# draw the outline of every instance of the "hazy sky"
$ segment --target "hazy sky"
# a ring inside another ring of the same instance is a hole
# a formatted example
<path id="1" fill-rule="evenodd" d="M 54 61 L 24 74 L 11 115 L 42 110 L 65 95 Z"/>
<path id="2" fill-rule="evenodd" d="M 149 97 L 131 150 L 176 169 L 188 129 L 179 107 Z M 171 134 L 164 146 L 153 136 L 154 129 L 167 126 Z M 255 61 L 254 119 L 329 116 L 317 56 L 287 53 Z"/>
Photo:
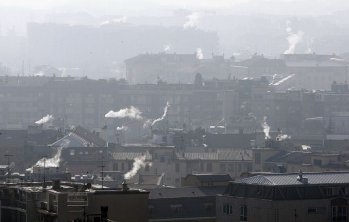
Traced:
<path id="1" fill-rule="evenodd" d="M 232 11 L 237 12 L 256 12 L 282 14 L 293 14 L 297 13 L 302 14 L 319 14 L 340 10 L 345 10 L 349 9 L 349 0 L 0 0 L 0 6 L 19 7 L 34 9 L 51 9 L 61 11 L 86 11 L 95 14 L 110 14 L 114 13 L 123 14 L 121 13 L 129 14 L 146 13 L 150 11 L 157 11 L 161 14 L 161 10 L 170 10 L 176 8 L 181 8 L 195 10 L 223 10 L 226 12 Z"/>

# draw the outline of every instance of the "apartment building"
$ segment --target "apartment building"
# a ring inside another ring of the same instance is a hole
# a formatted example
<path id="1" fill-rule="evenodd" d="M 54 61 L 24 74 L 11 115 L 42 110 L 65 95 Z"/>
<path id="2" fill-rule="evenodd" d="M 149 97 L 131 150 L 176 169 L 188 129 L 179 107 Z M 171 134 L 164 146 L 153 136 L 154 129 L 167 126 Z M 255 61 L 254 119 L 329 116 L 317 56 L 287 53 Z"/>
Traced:
<path id="1" fill-rule="evenodd" d="M 263 174 L 254 176 L 231 182 L 224 193 L 217 196 L 217 222 L 231 221 L 268 222 L 273 221 L 292 222 L 296 221 L 319 222 L 339 222 L 348 221 L 349 172 L 304 173 L 300 171 L 299 173 L 283 174 Z"/>

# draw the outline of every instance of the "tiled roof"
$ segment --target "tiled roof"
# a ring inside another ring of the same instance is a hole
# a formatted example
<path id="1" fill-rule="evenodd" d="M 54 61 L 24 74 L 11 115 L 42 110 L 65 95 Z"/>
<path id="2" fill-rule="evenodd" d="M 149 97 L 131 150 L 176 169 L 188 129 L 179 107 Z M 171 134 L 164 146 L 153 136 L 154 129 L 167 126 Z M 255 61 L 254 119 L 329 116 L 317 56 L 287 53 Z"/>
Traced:
<path id="1" fill-rule="evenodd" d="M 89 146 L 94 147 L 95 145 L 93 144 L 76 134 L 71 132 L 71 133 L 58 140 L 49 146 L 58 147 L 87 147 Z"/>
<path id="2" fill-rule="evenodd" d="M 146 160 L 151 160 L 152 158 L 152 156 L 148 153 L 132 152 L 116 152 L 112 153 L 112 158 L 115 160 L 132 160 L 136 158 L 136 157 L 140 157 L 145 155 L 146 156 Z"/>
<path id="3" fill-rule="evenodd" d="M 269 174 L 259 175 L 247 178 L 242 179 L 234 182 L 234 183 L 247 184 L 266 185 L 277 186 L 298 185 L 302 185 L 303 183 L 297 179 L 300 175 L 297 173 L 293 173 L 289 174 Z M 307 178 L 308 180 L 307 184 L 349 184 L 349 172 L 326 172 L 322 173 L 303 173 L 303 178 Z"/>
<path id="4" fill-rule="evenodd" d="M 229 161 L 233 160 L 238 161 L 251 161 L 252 159 L 252 151 L 250 150 L 218 150 L 217 152 L 187 153 L 177 153 L 177 157 L 180 159 L 193 160 L 225 160 Z"/>
<path id="5" fill-rule="evenodd" d="M 196 197 L 213 196 L 223 193 L 225 186 L 218 186 L 216 187 L 191 187 L 171 188 L 168 187 L 164 188 L 158 188 L 151 190 L 149 195 L 149 199 L 173 198 L 185 198 Z"/>
<path id="6" fill-rule="evenodd" d="M 231 176 L 228 174 L 194 174 L 191 176 L 197 177 L 199 181 L 204 182 L 227 182 L 232 180 Z"/>
<path id="7" fill-rule="evenodd" d="M 280 151 L 279 153 L 266 160 L 266 162 L 282 163 L 286 163 L 299 164 L 311 163 L 311 157 L 312 153 L 307 151 L 296 151 L 290 152 Z"/>
<path id="8" fill-rule="evenodd" d="M 254 140 L 256 136 L 255 134 L 215 134 L 207 133 L 206 136 L 206 143 L 208 147 L 217 148 L 231 148 L 238 149 L 247 148 L 251 147 L 251 140 Z"/>
<path id="9" fill-rule="evenodd" d="M 95 145 L 93 146 L 99 146 L 101 147 L 105 145 L 105 141 L 98 135 L 95 133 L 91 132 L 88 130 L 80 126 L 78 126 L 74 128 L 73 131 L 76 135 L 78 135 L 88 141 L 90 143 Z"/>
<path id="10" fill-rule="evenodd" d="M 162 184 L 162 179 L 163 181 L 164 174 L 160 175 L 141 175 L 140 173 L 138 182 L 139 184 L 148 185 L 158 185 L 158 186 Z"/>

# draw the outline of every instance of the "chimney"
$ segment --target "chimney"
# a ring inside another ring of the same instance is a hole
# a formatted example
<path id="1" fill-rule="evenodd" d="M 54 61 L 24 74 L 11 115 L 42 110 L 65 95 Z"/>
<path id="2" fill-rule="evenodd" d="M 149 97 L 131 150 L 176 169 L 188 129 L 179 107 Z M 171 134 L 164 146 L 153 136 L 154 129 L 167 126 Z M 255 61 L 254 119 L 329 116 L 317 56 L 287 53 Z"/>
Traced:
<path id="1" fill-rule="evenodd" d="M 299 170 L 299 175 L 297 177 L 297 181 L 298 181 L 304 184 L 308 184 L 308 178 L 304 177 L 303 178 L 303 174 L 302 170 Z"/>
<path id="2" fill-rule="evenodd" d="M 128 186 L 126 182 L 126 181 L 125 179 L 122 183 L 122 191 L 127 192 L 129 190 Z"/>

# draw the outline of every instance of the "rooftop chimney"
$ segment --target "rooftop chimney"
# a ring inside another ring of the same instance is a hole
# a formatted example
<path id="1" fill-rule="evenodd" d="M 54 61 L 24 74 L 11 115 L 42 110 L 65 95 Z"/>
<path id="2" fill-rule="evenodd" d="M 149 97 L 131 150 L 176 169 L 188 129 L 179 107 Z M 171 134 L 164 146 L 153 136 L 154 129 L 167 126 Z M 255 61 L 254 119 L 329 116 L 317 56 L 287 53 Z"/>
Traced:
<path id="1" fill-rule="evenodd" d="M 125 179 L 122 183 L 122 191 L 127 192 L 129 190 L 128 186 L 126 182 L 126 181 Z"/>
<path id="2" fill-rule="evenodd" d="M 304 177 L 303 178 L 303 174 L 302 170 L 299 170 L 299 174 L 297 178 L 297 182 L 298 181 L 304 184 L 308 184 L 308 178 Z"/>

